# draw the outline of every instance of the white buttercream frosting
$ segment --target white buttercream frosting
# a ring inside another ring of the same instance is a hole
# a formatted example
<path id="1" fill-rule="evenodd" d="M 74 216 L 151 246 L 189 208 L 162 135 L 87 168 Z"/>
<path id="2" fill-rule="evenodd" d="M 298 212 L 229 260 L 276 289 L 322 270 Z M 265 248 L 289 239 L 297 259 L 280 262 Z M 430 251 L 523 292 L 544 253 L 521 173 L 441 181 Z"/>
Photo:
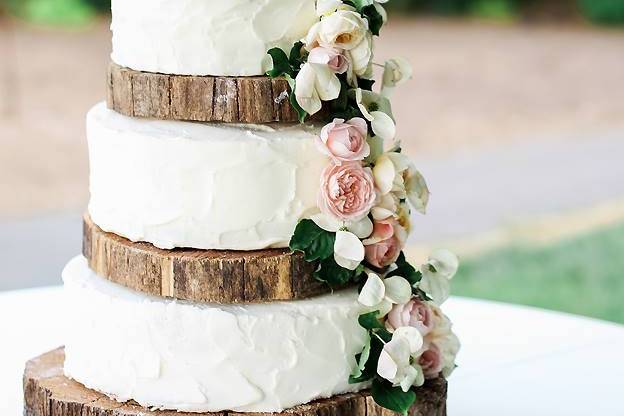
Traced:
<path id="1" fill-rule="evenodd" d="M 223 249 L 248 250 L 287 246 L 297 222 L 317 209 L 316 199 L 321 171 L 329 160 L 316 149 L 314 142 L 318 128 L 299 125 L 287 126 L 225 125 L 139 119 L 123 116 L 99 104 L 87 114 L 87 132 L 89 147 L 91 196 L 89 210 L 92 220 L 105 231 L 113 232 L 134 241 L 147 241 L 161 248 L 188 247 L 203 249 Z"/>
<path id="2" fill-rule="evenodd" d="M 358 326 L 357 319 L 360 310 L 355 289 L 307 300 L 261 304 L 233 305 L 199 304 L 152 297 L 129 290 L 97 276 L 89 269 L 85 258 L 80 256 L 70 261 L 63 272 L 66 298 L 72 312 L 66 318 L 73 329 L 66 334 L 65 355 L 65 374 L 88 387 L 102 392 L 120 401 L 134 400 L 146 407 L 198 412 L 229 410 L 248 412 L 275 412 L 316 399 L 359 390 L 366 386 L 348 384 L 348 377 L 355 365 L 354 355 L 363 348 L 366 332 Z"/>
<path id="3" fill-rule="evenodd" d="M 318 19 L 315 12 L 315 0 L 112 0 L 113 61 L 120 65 L 143 71 L 185 75 L 215 75 L 238 76 L 263 75 L 272 65 L 267 50 L 276 46 L 286 50 L 290 49 L 294 43 L 304 37 L 309 29 Z"/>

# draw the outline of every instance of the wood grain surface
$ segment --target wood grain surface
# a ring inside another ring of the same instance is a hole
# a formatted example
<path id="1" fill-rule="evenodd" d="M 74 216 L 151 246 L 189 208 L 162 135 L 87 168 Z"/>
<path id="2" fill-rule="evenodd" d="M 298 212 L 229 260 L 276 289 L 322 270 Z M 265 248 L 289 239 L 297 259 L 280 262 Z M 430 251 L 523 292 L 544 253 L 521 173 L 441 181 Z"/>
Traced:
<path id="1" fill-rule="evenodd" d="M 111 62 L 108 69 L 107 82 L 107 104 L 109 108 L 127 116 L 192 121 L 242 123 L 297 122 L 297 115 L 289 103 L 289 87 L 287 81 L 281 78 L 272 79 L 266 76 L 238 77 L 206 76 L 187 76 L 142 72 L 123 67 Z"/>
<path id="2" fill-rule="evenodd" d="M 27 363 L 23 380 L 24 386 L 24 416 L 267 416 L 271 415 L 278 416 L 393 416 L 398 414 L 382 408 L 373 401 L 368 392 L 364 392 L 342 395 L 298 406 L 279 413 L 237 413 L 228 411 L 208 413 L 182 413 L 174 411 L 151 411 L 132 402 L 123 404 L 112 400 L 102 394 L 89 389 L 63 375 L 64 350 L 60 348 L 33 359 Z M 418 402 L 410 410 L 410 416 L 446 416 L 447 382 L 442 378 L 429 381 L 417 391 Z"/>
<path id="3" fill-rule="evenodd" d="M 289 249 L 271 249 L 250 251 L 207 250 L 185 249 L 164 250 L 147 243 L 130 241 L 112 233 L 103 232 L 86 214 L 83 220 L 83 254 L 87 258 L 90 268 L 100 276 L 127 287 L 147 294 L 201 302 L 234 303 L 303 299 L 332 292 L 330 287 L 314 278 L 314 265 L 305 261 L 302 253 L 291 253 Z"/>

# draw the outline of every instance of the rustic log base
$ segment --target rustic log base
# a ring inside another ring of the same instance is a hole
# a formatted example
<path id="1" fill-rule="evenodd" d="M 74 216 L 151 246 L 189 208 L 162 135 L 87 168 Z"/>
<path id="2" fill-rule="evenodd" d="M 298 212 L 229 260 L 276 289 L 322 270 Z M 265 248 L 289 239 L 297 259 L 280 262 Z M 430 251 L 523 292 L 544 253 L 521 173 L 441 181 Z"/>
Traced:
<path id="1" fill-rule="evenodd" d="M 176 298 L 198 302 L 240 303 L 303 299 L 332 292 L 330 287 L 314 278 L 314 265 L 305 261 L 302 253 L 292 253 L 287 249 L 271 249 L 252 251 L 206 250 L 186 249 L 164 250 L 147 243 L 135 243 L 114 234 L 105 232 L 92 222 L 89 216 L 85 214 L 83 225 L 83 255 L 87 258 L 90 268 L 100 276 L 129 288 L 151 295 Z"/>
<path id="2" fill-rule="evenodd" d="M 380 408 L 366 392 L 347 394 L 295 407 L 280 413 L 239 413 L 227 412 L 205 413 L 181 413 L 173 411 L 150 411 L 132 402 L 123 404 L 112 400 L 100 393 L 88 389 L 63 375 L 64 350 L 60 348 L 27 362 L 24 378 L 24 416 L 31 416 L 238 416 L 260 416 L 264 415 L 285 416 L 392 416 L 396 413 Z M 418 401 L 410 411 L 410 416 L 446 416 L 446 402 L 447 384 L 444 379 L 440 378 L 429 382 L 418 391 Z"/>
<path id="3" fill-rule="evenodd" d="M 289 86 L 285 79 L 272 79 L 265 76 L 242 77 L 204 76 L 187 76 L 142 72 L 123 67 L 111 62 L 109 66 L 107 81 L 108 86 L 107 99 L 108 107 L 126 116 L 195 121 L 210 121 L 239 123 L 298 122 L 297 115 L 289 103 Z"/>

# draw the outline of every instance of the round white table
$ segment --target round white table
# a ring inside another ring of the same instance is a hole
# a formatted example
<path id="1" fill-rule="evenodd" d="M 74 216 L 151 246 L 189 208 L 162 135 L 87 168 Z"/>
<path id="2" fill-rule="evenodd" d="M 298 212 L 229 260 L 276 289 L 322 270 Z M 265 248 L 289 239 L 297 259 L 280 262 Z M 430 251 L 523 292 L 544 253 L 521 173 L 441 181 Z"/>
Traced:
<path id="1" fill-rule="evenodd" d="M 622 397 L 624 373 L 624 327 L 600 321 L 524 307 L 452 297 L 445 305 L 445 310 L 455 323 L 455 328 L 464 345 L 458 359 L 459 367 L 450 379 L 449 416 L 474 416 L 503 415 L 507 416 L 596 415 L 624 415 L 624 401 Z M 0 350 L 0 415 L 17 415 L 22 413 L 22 373 L 25 361 L 63 344 L 64 314 L 81 312 L 67 310 L 63 302 L 61 288 L 56 287 L 0 293 L 0 332 L 2 340 Z"/>

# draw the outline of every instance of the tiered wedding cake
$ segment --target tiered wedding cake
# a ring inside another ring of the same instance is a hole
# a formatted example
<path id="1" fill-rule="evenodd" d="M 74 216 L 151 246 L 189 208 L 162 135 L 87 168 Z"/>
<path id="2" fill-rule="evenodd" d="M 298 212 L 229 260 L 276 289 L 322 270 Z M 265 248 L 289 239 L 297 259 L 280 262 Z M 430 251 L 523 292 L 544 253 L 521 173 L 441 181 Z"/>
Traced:
<path id="1" fill-rule="evenodd" d="M 454 366 L 459 344 L 439 306 L 448 296 L 449 281 L 457 269 L 457 257 L 441 249 L 420 267 L 410 266 L 403 253 L 410 227 L 410 211 L 424 212 L 430 195 L 423 177 L 401 151 L 388 98 L 394 88 L 410 77 L 410 67 L 401 59 L 387 60 L 374 84 L 373 42 L 387 19 L 382 0 L 112 0 L 113 54 L 109 70 L 107 103 L 95 105 L 87 115 L 91 198 L 84 224 L 83 255 L 70 261 L 63 273 L 72 330 L 67 333 L 65 347 L 29 362 L 25 376 L 25 415 L 114 415 L 173 414 L 178 411 L 231 415 L 235 412 L 308 415 L 381 415 L 383 407 L 402 414 L 445 415 L 446 380 Z"/>

